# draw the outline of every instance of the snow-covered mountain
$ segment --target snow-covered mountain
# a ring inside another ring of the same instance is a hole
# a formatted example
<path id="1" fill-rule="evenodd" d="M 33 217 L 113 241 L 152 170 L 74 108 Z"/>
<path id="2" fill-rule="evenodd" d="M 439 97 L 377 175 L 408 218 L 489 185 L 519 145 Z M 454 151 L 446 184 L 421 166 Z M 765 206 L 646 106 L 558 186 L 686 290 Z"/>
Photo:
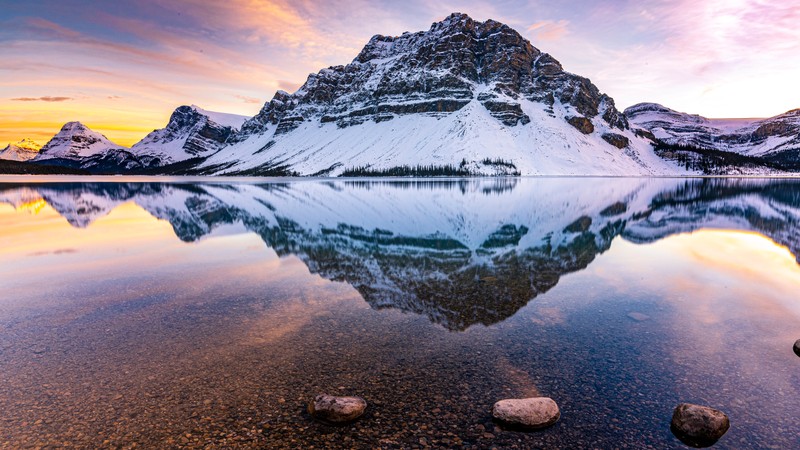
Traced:
<path id="1" fill-rule="evenodd" d="M 537 49 L 509 26 L 490 20 L 481 23 L 457 12 L 425 31 L 397 36 L 374 36 L 349 65 L 329 67 L 309 76 L 304 85 L 292 95 L 281 91 L 236 133 L 231 136 L 228 144 L 201 165 L 200 174 L 260 174 L 339 175 L 351 168 L 374 171 L 404 166 L 444 166 L 473 174 L 668 174 L 683 173 L 683 169 L 654 155 L 649 141 L 634 134 L 612 100 L 586 78 L 566 72 L 555 58 Z"/>
<path id="2" fill-rule="evenodd" d="M 777 116 L 765 119 L 709 119 L 701 116 L 678 112 L 658 104 L 650 103 L 641 103 L 628 108 L 623 112 L 633 126 L 651 132 L 654 138 L 666 144 L 729 152 L 751 157 L 757 157 L 780 163 L 800 162 L 800 109 L 792 110 Z"/>
<path id="3" fill-rule="evenodd" d="M 16 143 L 9 143 L 4 149 L 0 150 L 0 159 L 14 161 L 27 161 L 37 157 L 42 146 L 29 139 L 24 139 Z"/>
<path id="4" fill-rule="evenodd" d="M 314 176 L 365 175 L 667 175 L 704 174 L 770 174 L 800 171 L 800 109 L 768 119 L 709 119 L 674 111 L 657 104 L 640 104 L 618 112 L 613 101 L 586 78 L 567 72 L 553 56 L 542 52 L 512 28 L 492 20 L 481 22 L 456 12 L 424 31 L 393 36 L 375 35 L 349 65 L 329 67 L 311 75 L 295 93 L 280 91 L 252 118 L 212 112 L 191 105 L 175 109 L 166 127 L 152 132 L 129 150 L 117 145 L 75 121 L 67 124 L 32 161 L 101 173 L 204 175 L 303 175 Z"/>
<path id="5" fill-rule="evenodd" d="M 459 330 L 476 323 L 491 324 L 509 317 L 534 298 L 554 287 L 563 275 L 586 268 L 619 237 L 640 244 L 703 228 L 734 229 L 759 232 L 800 255 L 800 180 L 783 179 L 563 178 L 503 178 L 489 179 L 370 182 L 350 181 L 246 184 L 79 183 L 0 187 L 0 201 L 18 206 L 44 200 L 76 227 L 85 227 L 123 202 L 133 201 L 159 219 L 168 220 L 179 238 L 190 243 L 224 230 L 256 233 L 281 256 L 297 256 L 314 274 L 351 284 L 373 308 L 396 308 L 424 315 L 450 329 Z"/>
<path id="6" fill-rule="evenodd" d="M 113 149 L 124 149 L 124 147 L 112 142 L 103 135 L 90 129 L 80 122 L 67 122 L 53 138 L 41 148 L 38 155 L 34 160 L 35 162 L 53 159 L 67 159 L 78 160 L 102 154 Z"/>
<path id="7" fill-rule="evenodd" d="M 219 150 L 226 142 L 232 132 L 239 129 L 248 118 L 244 116 L 208 111 L 193 105 L 178 107 L 172 114 L 166 127 L 162 129 L 154 130 L 131 148 L 131 152 L 139 157 L 147 155 L 159 158 L 161 165 L 173 163 L 200 156 L 206 156 Z"/>

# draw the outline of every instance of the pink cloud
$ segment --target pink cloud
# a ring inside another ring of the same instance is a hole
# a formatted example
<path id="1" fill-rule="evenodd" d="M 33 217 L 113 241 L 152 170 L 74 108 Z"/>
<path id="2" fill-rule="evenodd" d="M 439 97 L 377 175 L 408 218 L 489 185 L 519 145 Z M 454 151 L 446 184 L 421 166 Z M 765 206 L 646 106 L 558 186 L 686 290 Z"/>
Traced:
<path id="1" fill-rule="evenodd" d="M 534 43 L 538 41 L 552 41 L 560 39 L 569 33 L 568 24 L 569 26 L 569 21 L 565 20 L 551 21 L 553 20 L 546 20 L 537 22 L 529 26 L 527 30 L 532 36 L 532 40 Z"/>

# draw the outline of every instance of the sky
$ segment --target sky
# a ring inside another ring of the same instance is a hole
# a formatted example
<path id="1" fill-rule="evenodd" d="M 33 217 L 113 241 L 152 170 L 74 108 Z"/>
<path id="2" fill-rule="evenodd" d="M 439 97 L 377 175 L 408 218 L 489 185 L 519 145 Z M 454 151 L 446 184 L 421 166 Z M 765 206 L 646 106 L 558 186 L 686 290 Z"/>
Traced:
<path id="1" fill-rule="evenodd" d="M 291 92 L 301 86 L 308 74 L 329 66 L 350 63 L 373 34 L 394 35 L 428 29 L 433 23 L 458 10 L 480 21 L 494 19 L 512 26 L 541 50 L 552 54 L 568 71 L 590 78 L 601 90 L 613 97 L 620 109 L 644 101 L 660 103 L 677 110 L 717 118 L 773 116 L 800 107 L 800 0 L 609 0 L 537 1 L 506 0 L 449 2 L 370 0 L 130 0 L 124 1 L 38 0 L 0 0 L 0 146 L 29 137 L 43 144 L 67 121 L 78 120 L 122 145 L 132 145 L 150 131 L 165 126 L 172 111 L 178 106 L 194 104 L 206 109 L 252 116 L 279 88 Z"/>

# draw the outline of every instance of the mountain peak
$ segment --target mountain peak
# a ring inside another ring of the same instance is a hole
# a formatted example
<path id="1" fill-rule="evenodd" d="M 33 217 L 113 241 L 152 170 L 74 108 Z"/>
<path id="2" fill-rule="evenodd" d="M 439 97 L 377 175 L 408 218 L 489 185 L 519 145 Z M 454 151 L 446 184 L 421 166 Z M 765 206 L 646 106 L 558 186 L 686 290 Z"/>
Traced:
<path id="1" fill-rule="evenodd" d="M 41 147 L 42 146 L 28 138 L 25 138 L 16 143 L 11 143 L 1 150 L 0 151 L 0 159 L 4 160 L 19 161 L 27 161 L 37 156 Z"/>
<path id="2" fill-rule="evenodd" d="M 279 93 L 252 119 L 242 127 L 243 134 L 234 137 L 234 141 L 241 141 L 251 134 L 262 134 L 273 125 L 277 127 L 277 135 L 289 132 L 305 121 L 334 122 L 341 128 L 371 120 L 378 122 L 409 114 L 424 114 L 438 116 L 458 111 L 476 99 L 493 117 L 506 126 L 524 125 L 532 121 L 520 106 L 524 100 L 541 104 L 550 112 L 558 102 L 572 116 L 581 116 L 581 120 L 590 120 L 596 116 L 613 128 L 626 131 L 628 125 L 623 115 L 617 111 L 611 98 L 601 93 L 588 79 L 565 72 L 558 61 L 534 47 L 519 33 L 506 25 L 493 20 L 476 21 L 466 14 L 456 12 L 433 24 L 429 30 L 395 36 L 374 35 L 349 65 L 330 67 L 310 75 L 301 88 L 293 94 Z"/>
<path id="3" fill-rule="evenodd" d="M 60 130 L 48 143 L 44 145 L 36 158 L 37 160 L 57 158 L 78 159 L 96 155 L 111 149 L 120 149 L 124 147 L 114 143 L 100 133 L 94 131 L 80 122 L 75 121 L 65 123 Z"/>
<path id="4" fill-rule="evenodd" d="M 240 128 L 247 118 L 243 116 L 206 110 L 193 104 L 191 106 L 183 105 L 176 108 L 171 115 L 165 128 L 154 130 L 133 146 L 131 151 L 138 156 L 148 156 L 159 159 L 163 163 L 173 163 L 191 158 L 205 156 L 217 150 L 225 143 L 232 132 Z"/>

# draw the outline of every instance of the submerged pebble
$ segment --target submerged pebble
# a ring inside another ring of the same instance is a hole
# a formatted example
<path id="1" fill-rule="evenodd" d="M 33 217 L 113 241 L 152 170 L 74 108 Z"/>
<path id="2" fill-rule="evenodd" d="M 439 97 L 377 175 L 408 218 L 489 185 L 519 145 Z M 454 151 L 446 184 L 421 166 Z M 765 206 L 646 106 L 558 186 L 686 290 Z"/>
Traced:
<path id="1" fill-rule="evenodd" d="M 560 417 L 560 411 L 558 406 L 555 401 L 547 397 L 532 397 L 534 398 L 516 399 L 507 399 L 501 400 L 495 403 L 493 409 L 493 417 L 499 421 L 507 425 L 528 429 L 538 429 L 547 427 L 556 423 Z"/>
<path id="2" fill-rule="evenodd" d="M 651 317 L 647 315 L 642 313 L 636 312 L 629 312 L 627 316 L 632 319 L 639 322 L 649 320 Z"/>
<path id="3" fill-rule="evenodd" d="M 687 445 L 695 447 L 707 447 L 712 445 L 727 432 L 730 426 L 730 422 L 728 416 L 723 412 L 710 407 L 686 403 L 682 403 L 675 408 L 672 419 L 671 426 L 672 431 L 675 436 Z"/>
<path id="4" fill-rule="evenodd" d="M 350 422 L 360 417 L 365 412 L 367 405 L 366 401 L 359 397 L 341 397 L 324 394 L 322 394 L 315 397 L 313 401 L 308 404 L 308 412 L 315 418 L 327 422 L 339 424 Z"/>

